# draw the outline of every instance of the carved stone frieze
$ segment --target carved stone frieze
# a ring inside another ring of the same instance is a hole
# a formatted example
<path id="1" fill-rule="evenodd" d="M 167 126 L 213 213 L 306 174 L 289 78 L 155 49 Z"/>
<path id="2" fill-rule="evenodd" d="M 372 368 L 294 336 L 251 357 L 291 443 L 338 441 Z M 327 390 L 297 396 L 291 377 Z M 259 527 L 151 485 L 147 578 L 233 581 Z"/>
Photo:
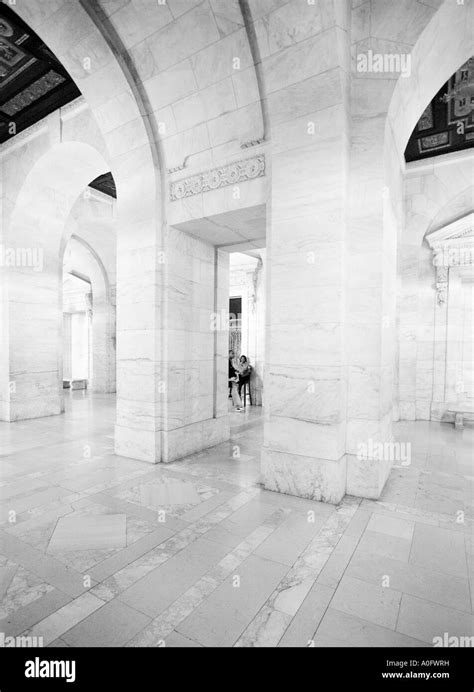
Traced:
<path id="1" fill-rule="evenodd" d="M 170 197 L 171 201 L 175 201 L 198 194 L 214 190 L 225 186 L 234 185 L 261 177 L 265 175 L 265 158 L 264 154 L 233 163 L 199 174 L 170 183 Z"/>
<path id="2" fill-rule="evenodd" d="M 436 288 L 438 305 L 446 304 L 449 279 L 449 268 L 470 265 L 474 264 L 474 214 L 471 213 L 429 235 L 426 239 L 433 253 L 433 264 L 436 269 Z"/>
<path id="3" fill-rule="evenodd" d="M 246 149 L 254 147 L 264 143 L 265 141 L 265 137 L 261 137 L 261 138 L 250 140 L 244 141 L 246 142 L 241 143 L 241 149 Z"/>
<path id="4" fill-rule="evenodd" d="M 437 301 L 439 305 L 445 304 L 447 299 L 448 284 L 449 272 L 449 268 L 442 266 L 438 266 L 436 270 L 436 281 Z"/>

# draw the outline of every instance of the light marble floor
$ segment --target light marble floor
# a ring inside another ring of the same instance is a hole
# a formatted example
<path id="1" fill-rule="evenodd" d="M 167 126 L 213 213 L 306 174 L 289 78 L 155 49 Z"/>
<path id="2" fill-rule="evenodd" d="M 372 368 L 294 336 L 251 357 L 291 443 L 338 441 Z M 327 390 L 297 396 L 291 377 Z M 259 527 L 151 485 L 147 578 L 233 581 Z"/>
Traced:
<path id="1" fill-rule="evenodd" d="M 114 397 L 73 392 L 65 415 L 0 426 L 0 633 L 41 635 L 45 646 L 155 646 L 182 647 L 217 646 L 430 646 L 434 636 L 472 636 L 473 550 L 472 531 L 473 493 L 472 446 L 474 430 L 455 431 L 452 426 L 417 422 L 397 425 L 398 440 L 412 444 L 412 464 L 394 467 L 380 502 L 348 497 L 337 507 L 264 491 L 258 485 L 262 422 L 261 408 L 232 414 L 232 440 L 173 464 L 155 466 L 113 455 Z"/>

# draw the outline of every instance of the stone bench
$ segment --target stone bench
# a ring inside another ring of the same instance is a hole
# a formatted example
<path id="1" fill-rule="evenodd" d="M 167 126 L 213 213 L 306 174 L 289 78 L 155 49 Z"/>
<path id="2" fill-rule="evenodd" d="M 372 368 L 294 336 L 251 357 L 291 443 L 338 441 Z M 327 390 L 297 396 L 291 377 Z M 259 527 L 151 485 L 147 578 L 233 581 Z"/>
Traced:
<path id="1" fill-rule="evenodd" d="M 79 390 L 83 389 L 87 389 L 88 385 L 88 380 L 79 380 L 75 379 L 77 380 L 63 380 L 63 388 L 66 389 Z"/>
<path id="2" fill-rule="evenodd" d="M 456 429 L 462 430 L 464 427 L 464 420 L 466 419 L 474 422 L 474 407 L 468 404 L 467 405 L 454 408 L 448 410 L 448 414 L 449 413 L 454 415 L 454 425 Z"/>

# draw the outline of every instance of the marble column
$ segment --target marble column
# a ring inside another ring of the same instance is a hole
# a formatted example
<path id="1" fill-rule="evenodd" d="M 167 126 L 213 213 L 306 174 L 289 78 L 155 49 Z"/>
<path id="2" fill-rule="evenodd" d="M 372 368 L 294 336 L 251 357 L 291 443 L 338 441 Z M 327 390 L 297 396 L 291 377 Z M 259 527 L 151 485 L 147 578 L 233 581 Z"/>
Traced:
<path id="1" fill-rule="evenodd" d="M 7 250 L 12 264 L 4 268 L 7 290 L 5 298 L 5 325 L 8 331 L 3 345 L 5 358 L 4 363 L 8 370 L 7 409 L 3 411 L 5 420 L 14 421 L 58 414 L 63 410 L 61 350 L 62 323 L 61 288 L 61 268 L 58 253 L 47 244 L 47 228 L 51 225 L 51 233 L 54 238 L 54 228 L 59 222 L 50 217 L 61 195 L 53 190 L 44 188 L 45 214 L 38 208 L 22 208 L 21 219 L 22 223 L 14 226 L 14 232 L 9 234 Z"/>
<path id="2" fill-rule="evenodd" d="M 365 117 L 354 117 L 352 123 L 351 174 L 348 216 L 348 231 L 346 253 L 346 348 L 348 388 L 346 452 L 347 456 L 347 494 L 378 499 L 389 474 L 394 459 L 377 454 L 372 458 L 363 451 L 392 441 L 396 326 L 396 269 L 398 224 L 401 214 L 398 206 L 402 200 L 401 189 L 386 187 L 383 154 L 384 148 L 385 116 L 369 119 Z M 394 161 L 394 171 L 399 164 Z"/>
<path id="3" fill-rule="evenodd" d="M 227 346 L 228 340 L 227 323 L 220 320 L 228 308 L 229 255 L 171 226 L 168 237 L 166 301 L 167 306 L 166 328 L 162 331 L 165 345 L 163 367 L 165 382 L 162 422 L 163 428 L 163 461 L 171 461 L 222 442 L 229 438 L 229 423 L 227 399 Z"/>
<path id="4" fill-rule="evenodd" d="M 265 367 L 265 298 L 266 273 L 265 264 L 266 262 L 265 251 L 263 250 L 254 274 L 255 298 L 255 304 L 254 327 L 255 331 L 254 354 L 254 370 L 252 384 L 252 390 L 253 404 L 257 406 L 264 406 L 264 391 L 263 387 Z"/>
<path id="5" fill-rule="evenodd" d="M 63 315 L 63 380 L 72 380 L 72 314 L 66 311 Z"/>
<path id="6" fill-rule="evenodd" d="M 263 60 L 271 128 L 271 164 L 272 188 L 268 206 L 267 249 L 267 334 L 265 383 L 265 431 L 261 465 L 263 486 L 268 489 L 337 504 L 344 495 L 346 486 L 345 429 L 346 393 L 344 330 L 345 237 L 346 233 L 345 202 L 347 183 L 349 136 L 348 125 L 349 90 L 348 85 L 349 49 L 345 32 L 348 6 L 344 4 L 340 17 L 330 12 L 323 18 L 327 28 L 321 33 Z"/>
<path id="7" fill-rule="evenodd" d="M 92 290 L 92 342 L 91 346 L 92 362 L 91 387 L 93 391 L 104 393 L 111 393 L 116 391 L 115 364 L 115 307 L 111 301 L 110 291 L 101 291 L 97 285 L 93 283 Z"/>
<path id="8" fill-rule="evenodd" d="M 119 455 L 156 463 L 162 460 L 161 407 L 163 380 L 161 361 L 163 344 L 161 330 L 165 316 L 162 289 L 165 279 L 166 255 L 163 222 L 159 208 L 158 175 L 155 168 L 157 180 L 136 173 L 153 167 L 154 163 L 147 146 L 143 145 L 122 156 L 113 169 L 122 180 L 122 187 L 118 189 L 117 206 L 118 227 L 117 240 L 117 409 L 115 431 L 115 452 Z"/>
<path id="9" fill-rule="evenodd" d="M 124 253 L 121 240 L 118 245 L 119 266 L 117 290 L 118 349 L 117 353 L 118 411 L 116 430 L 116 453 L 154 463 L 168 462 L 222 442 L 229 437 L 229 423 L 227 407 L 227 324 L 220 321 L 228 308 L 229 262 L 227 254 L 171 226 L 163 230 L 163 244 L 142 252 L 135 248 L 133 252 Z"/>

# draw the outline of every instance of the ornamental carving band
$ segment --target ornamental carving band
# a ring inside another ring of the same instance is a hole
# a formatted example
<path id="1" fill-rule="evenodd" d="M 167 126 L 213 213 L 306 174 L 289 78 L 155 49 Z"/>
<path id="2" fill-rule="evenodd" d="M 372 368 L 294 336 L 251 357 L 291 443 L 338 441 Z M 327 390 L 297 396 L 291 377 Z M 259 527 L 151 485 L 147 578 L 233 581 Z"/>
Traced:
<path id="1" fill-rule="evenodd" d="M 231 185 L 235 185 L 243 182 L 252 180 L 265 175 L 265 158 L 263 154 L 258 156 L 234 163 L 177 181 L 172 182 L 170 186 L 170 197 L 171 201 L 176 201 L 194 195 Z"/>

